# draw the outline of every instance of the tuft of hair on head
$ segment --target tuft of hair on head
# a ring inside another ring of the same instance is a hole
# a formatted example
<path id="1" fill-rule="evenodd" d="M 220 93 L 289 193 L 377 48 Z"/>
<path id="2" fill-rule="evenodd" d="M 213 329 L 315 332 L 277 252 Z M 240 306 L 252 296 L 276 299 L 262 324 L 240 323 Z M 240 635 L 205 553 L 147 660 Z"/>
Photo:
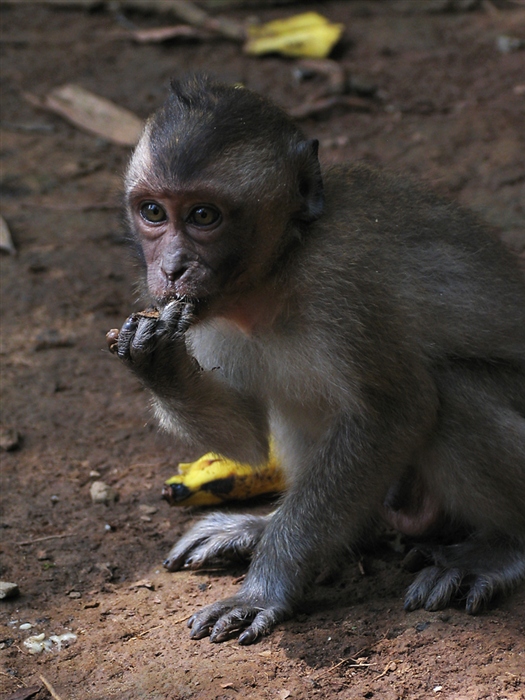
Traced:
<path id="1" fill-rule="evenodd" d="M 205 75 L 195 75 L 188 78 L 172 79 L 170 92 L 165 103 L 150 119 L 149 147 L 156 169 L 169 185 L 175 175 L 179 182 L 198 177 L 211 165 L 220 170 L 222 161 L 229 163 L 250 164 L 252 168 L 244 170 L 254 175 L 254 164 L 259 166 L 259 171 L 267 180 L 272 176 L 283 185 L 287 176 L 294 171 L 299 174 L 299 183 L 286 183 L 296 188 L 299 202 L 297 220 L 314 221 L 322 211 L 322 183 L 316 141 L 309 141 L 285 111 L 265 97 L 239 85 L 227 85 Z"/>

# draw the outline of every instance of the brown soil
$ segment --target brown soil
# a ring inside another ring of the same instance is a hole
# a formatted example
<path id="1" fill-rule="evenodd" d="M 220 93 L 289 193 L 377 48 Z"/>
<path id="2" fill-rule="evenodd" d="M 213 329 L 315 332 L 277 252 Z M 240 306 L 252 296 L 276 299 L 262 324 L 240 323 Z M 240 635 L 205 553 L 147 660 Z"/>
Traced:
<path id="1" fill-rule="evenodd" d="M 42 675 L 62 700 L 176 700 L 405 698 L 522 700 L 525 696 L 525 589 L 476 618 L 455 607 L 439 613 L 402 612 L 403 592 L 412 576 L 401 568 L 402 555 L 387 543 L 365 556 L 362 568 L 353 562 L 332 585 L 318 588 L 302 613 L 255 646 L 243 648 L 234 640 L 220 645 L 190 641 L 184 621 L 194 609 L 233 592 L 241 570 L 169 574 L 162 569 L 163 555 L 198 513 L 170 507 L 159 499 L 162 484 L 175 470 L 181 452 L 166 435 L 160 435 L 148 411 L 148 397 L 105 348 L 105 331 L 121 324 L 135 302 L 134 275 L 116 202 L 128 151 L 84 133 L 51 114 L 38 111 L 25 100 L 24 93 L 42 94 L 65 82 L 75 82 L 145 116 L 162 101 L 170 75 L 203 68 L 263 92 L 289 108 L 306 101 L 315 85 L 294 83 L 292 60 L 245 58 L 237 45 L 223 41 L 138 45 L 111 35 L 120 26 L 111 12 L 2 5 L 0 10 L 2 65 L 2 211 L 11 228 L 18 254 L 1 256 L 2 310 L 2 426 L 14 427 L 23 436 L 18 449 L 2 453 L 1 579 L 18 583 L 22 595 L 0 603 L 0 683 L 7 698 L 23 687 L 40 686 Z M 485 1 L 473 12 L 428 13 L 426 0 L 418 2 L 325 2 L 320 10 L 347 27 L 346 39 L 336 57 L 356 76 L 378 86 L 380 98 L 369 112 L 337 108 L 303 122 L 309 135 L 320 137 L 324 161 L 359 159 L 404 171 L 471 207 L 502 230 L 503 237 L 518 251 L 525 252 L 525 52 L 501 53 L 496 47 L 497 36 L 525 36 L 525 11 L 519 2 Z M 31 634 L 62 634 L 71 630 L 78 640 L 62 650 L 30 655 L 22 642 Z M 89 489 L 95 472 L 118 491 L 119 501 L 109 506 L 91 503 Z M 305 9 L 297 5 L 257 12 L 263 20 Z M 161 23 L 154 16 L 126 15 L 142 27 Z M 40 700 L 51 696 L 43 686 L 34 697 Z"/>

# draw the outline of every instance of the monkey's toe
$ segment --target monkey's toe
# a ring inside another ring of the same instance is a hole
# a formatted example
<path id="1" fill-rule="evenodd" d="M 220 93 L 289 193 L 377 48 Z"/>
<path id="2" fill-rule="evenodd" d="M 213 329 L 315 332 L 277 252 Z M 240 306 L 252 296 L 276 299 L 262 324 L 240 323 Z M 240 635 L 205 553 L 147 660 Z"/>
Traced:
<path id="1" fill-rule="evenodd" d="M 466 600 L 466 612 L 469 614 L 477 614 L 483 610 L 496 594 L 494 583 L 488 576 L 477 576 L 470 587 Z"/>
<path id="2" fill-rule="evenodd" d="M 404 606 L 405 610 L 412 611 L 421 608 L 431 611 L 436 611 L 447 607 L 453 598 L 457 596 L 461 589 L 464 576 L 464 572 L 457 568 L 448 569 L 437 566 L 432 566 L 424 568 L 407 591 Z"/>

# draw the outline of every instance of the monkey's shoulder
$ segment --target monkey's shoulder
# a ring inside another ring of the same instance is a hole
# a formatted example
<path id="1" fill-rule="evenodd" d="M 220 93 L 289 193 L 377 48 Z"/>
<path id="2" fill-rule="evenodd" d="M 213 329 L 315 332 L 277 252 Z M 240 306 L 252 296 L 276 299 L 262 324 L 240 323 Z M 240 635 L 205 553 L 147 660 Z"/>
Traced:
<path id="1" fill-rule="evenodd" d="M 325 212 L 319 221 L 312 225 L 311 246 L 325 249 L 325 260 L 333 259 L 335 265 L 345 261 L 352 268 L 367 276 L 367 271 L 388 273 L 385 282 L 398 276 L 426 276 L 434 272 L 448 278 L 473 277 L 478 273 L 491 276 L 496 280 L 502 277 L 513 278 L 513 283 L 524 288 L 524 282 L 515 257 L 506 249 L 494 230 L 483 222 L 472 212 L 437 194 L 423 183 L 416 183 L 395 173 L 359 164 L 329 166 L 324 172 L 325 194 Z"/>
<path id="2" fill-rule="evenodd" d="M 452 241 L 462 238 L 462 233 L 475 229 L 482 237 L 493 236 L 473 213 L 461 207 L 453 201 L 439 195 L 423 182 L 415 182 L 410 178 L 392 171 L 373 167 L 363 163 L 333 165 L 326 168 L 323 175 L 326 206 L 325 213 L 339 223 L 345 220 L 351 226 L 355 221 L 360 224 L 360 231 L 369 236 L 379 232 L 398 240 L 409 237 L 425 240 L 433 236 Z"/>

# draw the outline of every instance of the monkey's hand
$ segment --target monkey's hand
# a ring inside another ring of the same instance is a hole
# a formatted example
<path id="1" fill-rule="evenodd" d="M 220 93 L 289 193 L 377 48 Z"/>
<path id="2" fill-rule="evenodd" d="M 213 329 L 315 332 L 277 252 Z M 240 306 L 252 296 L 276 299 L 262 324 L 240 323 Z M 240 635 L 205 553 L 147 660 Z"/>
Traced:
<path id="1" fill-rule="evenodd" d="M 272 516 L 257 516 L 246 514 L 227 514 L 219 512 L 209 515 L 198 522 L 174 545 L 163 565 L 170 571 L 176 571 L 182 568 L 198 569 L 211 564 L 215 564 L 219 561 L 244 560 L 250 559 Z"/>
<path id="2" fill-rule="evenodd" d="M 181 379 L 181 375 L 194 373 L 198 368 L 196 361 L 187 354 L 184 339 L 184 334 L 193 321 L 193 306 L 189 303 L 176 299 L 168 303 L 161 311 L 151 310 L 135 313 L 130 316 L 119 331 L 114 329 L 108 332 L 107 337 L 109 350 L 115 354 L 138 375 L 143 382 L 156 392 L 168 391 L 173 384 Z"/>

